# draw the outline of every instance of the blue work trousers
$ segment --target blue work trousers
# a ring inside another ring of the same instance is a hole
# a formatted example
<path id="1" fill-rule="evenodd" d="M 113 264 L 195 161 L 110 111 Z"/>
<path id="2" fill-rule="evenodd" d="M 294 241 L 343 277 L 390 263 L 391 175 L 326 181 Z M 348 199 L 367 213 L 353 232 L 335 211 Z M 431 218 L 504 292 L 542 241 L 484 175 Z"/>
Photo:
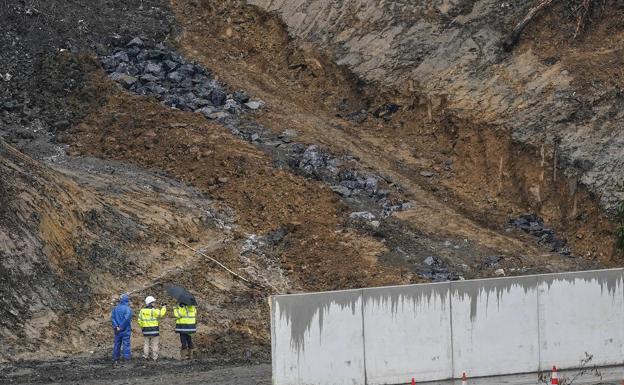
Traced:
<path id="1" fill-rule="evenodd" d="M 131 352 L 130 341 L 131 335 L 129 329 L 127 332 L 121 331 L 123 332 L 115 332 L 112 359 L 115 361 L 119 360 L 121 355 L 121 349 L 123 345 L 123 355 L 125 360 L 130 360 L 131 356 Z"/>

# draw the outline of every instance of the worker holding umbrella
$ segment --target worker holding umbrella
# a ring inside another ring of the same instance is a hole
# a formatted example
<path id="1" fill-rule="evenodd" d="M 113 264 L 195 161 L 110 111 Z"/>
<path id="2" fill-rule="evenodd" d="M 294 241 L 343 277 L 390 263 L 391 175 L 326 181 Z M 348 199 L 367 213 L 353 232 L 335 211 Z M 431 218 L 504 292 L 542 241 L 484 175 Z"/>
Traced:
<path id="1" fill-rule="evenodd" d="M 180 334 L 181 345 L 180 356 L 183 360 L 184 358 L 193 359 L 193 348 L 192 335 L 197 331 L 196 318 L 196 307 L 197 303 L 193 295 L 180 286 L 173 285 L 167 288 L 167 293 L 179 301 L 179 306 L 174 308 L 173 313 L 176 320 L 175 332 Z"/>

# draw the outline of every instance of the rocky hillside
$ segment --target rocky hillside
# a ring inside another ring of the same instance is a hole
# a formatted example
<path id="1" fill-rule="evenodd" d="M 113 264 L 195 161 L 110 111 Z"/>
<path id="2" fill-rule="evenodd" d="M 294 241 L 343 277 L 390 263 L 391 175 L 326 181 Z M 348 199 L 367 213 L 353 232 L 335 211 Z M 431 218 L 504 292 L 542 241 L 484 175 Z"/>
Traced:
<path id="1" fill-rule="evenodd" d="M 505 53 L 498 44 L 526 8 L 523 2 L 443 2 L 434 8 L 417 2 L 279 2 L 214 0 L 46 1 L 27 0 L 0 4 L 0 22 L 6 27 L 0 35 L 0 159 L 0 335 L 10 343 L 0 346 L 0 360 L 88 354 L 107 356 L 110 335 L 107 322 L 112 298 L 128 290 L 136 308 L 147 293 L 168 301 L 162 285 L 173 281 L 193 290 L 200 304 L 200 330 L 196 339 L 202 357 L 220 361 L 269 358 L 267 297 L 271 294 L 610 267 L 621 263 L 613 247 L 613 226 L 605 211 L 616 201 L 617 128 L 621 118 L 617 89 L 621 77 L 601 75 L 602 87 L 588 87 L 590 58 L 606 55 L 604 71 L 616 71 L 620 14 L 615 12 L 581 41 L 570 41 L 567 28 L 550 31 L 551 13 L 531 25 L 514 51 Z M 175 334 L 163 333 L 165 355 L 174 355 Z M 211 260 L 222 262 L 250 282 L 235 278 Z M 596 126 L 607 115 L 610 123 Z"/>
<path id="2" fill-rule="evenodd" d="M 448 113 L 467 119 L 477 124 L 507 131 L 513 140 L 542 148 L 549 158 L 555 158 L 563 174 L 570 178 L 570 194 L 574 194 L 578 184 L 588 187 L 605 209 L 612 210 L 622 197 L 618 185 L 623 179 L 624 142 L 621 133 L 624 122 L 623 103 L 624 80 L 622 73 L 624 43 L 622 25 L 624 10 L 621 2 L 609 2 L 607 11 L 577 39 L 573 38 L 576 25 L 565 7 L 565 2 L 560 2 L 530 25 L 521 38 L 520 46 L 508 53 L 503 47 L 512 29 L 526 14 L 533 2 L 521 1 L 418 1 L 406 2 L 371 0 L 293 1 L 251 0 L 250 3 L 278 13 L 288 25 L 291 34 L 327 49 L 338 64 L 345 65 L 361 77 L 383 88 L 399 91 L 401 104 L 411 103 L 428 104 L 437 113 Z M 539 186 L 534 186 L 535 200 L 541 200 Z"/>

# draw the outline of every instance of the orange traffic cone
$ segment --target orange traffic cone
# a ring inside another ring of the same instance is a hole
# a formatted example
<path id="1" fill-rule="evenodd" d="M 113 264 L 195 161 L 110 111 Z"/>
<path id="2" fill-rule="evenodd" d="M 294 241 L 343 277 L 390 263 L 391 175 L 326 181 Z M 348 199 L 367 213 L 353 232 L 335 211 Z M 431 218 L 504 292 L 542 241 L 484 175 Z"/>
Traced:
<path id="1" fill-rule="evenodd" d="M 558 377 L 557 370 L 556 366 L 553 366 L 552 370 L 551 379 L 551 385 L 559 385 L 559 381 Z"/>
<path id="2" fill-rule="evenodd" d="M 461 379 L 462 382 L 460 383 L 463 385 L 467 385 L 467 376 L 465 372 L 464 371 Z"/>

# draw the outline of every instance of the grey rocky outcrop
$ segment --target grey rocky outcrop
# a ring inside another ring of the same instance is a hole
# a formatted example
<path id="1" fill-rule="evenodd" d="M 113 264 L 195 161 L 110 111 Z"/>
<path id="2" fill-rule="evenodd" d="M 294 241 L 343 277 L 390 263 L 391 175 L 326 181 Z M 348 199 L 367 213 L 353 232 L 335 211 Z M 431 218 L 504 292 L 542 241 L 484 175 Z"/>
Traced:
<path id="1" fill-rule="evenodd" d="M 578 92 L 574 79 L 585 75 L 564 66 L 560 60 L 543 60 L 530 50 L 520 50 L 510 53 L 504 51 L 503 44 L 510 30 L 526 13 L 532 2 L 517 0 L 439 0 L 435 1 L 335 0 L 252 0 L 248 2 L 267 10 L 278 12 L 289 27 L 292 35 L 318 44 L 327 50 L 339 64 L 344 64 L 365 80 L 425 99 L 434 108 L 441 106 L 461 117 L 509 131 L 515 141 L 545 147 L 552 154 L 556 142 L 559 165 L 570 179 L 584 185 L 598 198 L 602 208 L 612 210 L 620 199 L 617 183 L 624 179 L 624 126 L 623 92 L 611 84 L 602 84 L 589 91 Z"/>

